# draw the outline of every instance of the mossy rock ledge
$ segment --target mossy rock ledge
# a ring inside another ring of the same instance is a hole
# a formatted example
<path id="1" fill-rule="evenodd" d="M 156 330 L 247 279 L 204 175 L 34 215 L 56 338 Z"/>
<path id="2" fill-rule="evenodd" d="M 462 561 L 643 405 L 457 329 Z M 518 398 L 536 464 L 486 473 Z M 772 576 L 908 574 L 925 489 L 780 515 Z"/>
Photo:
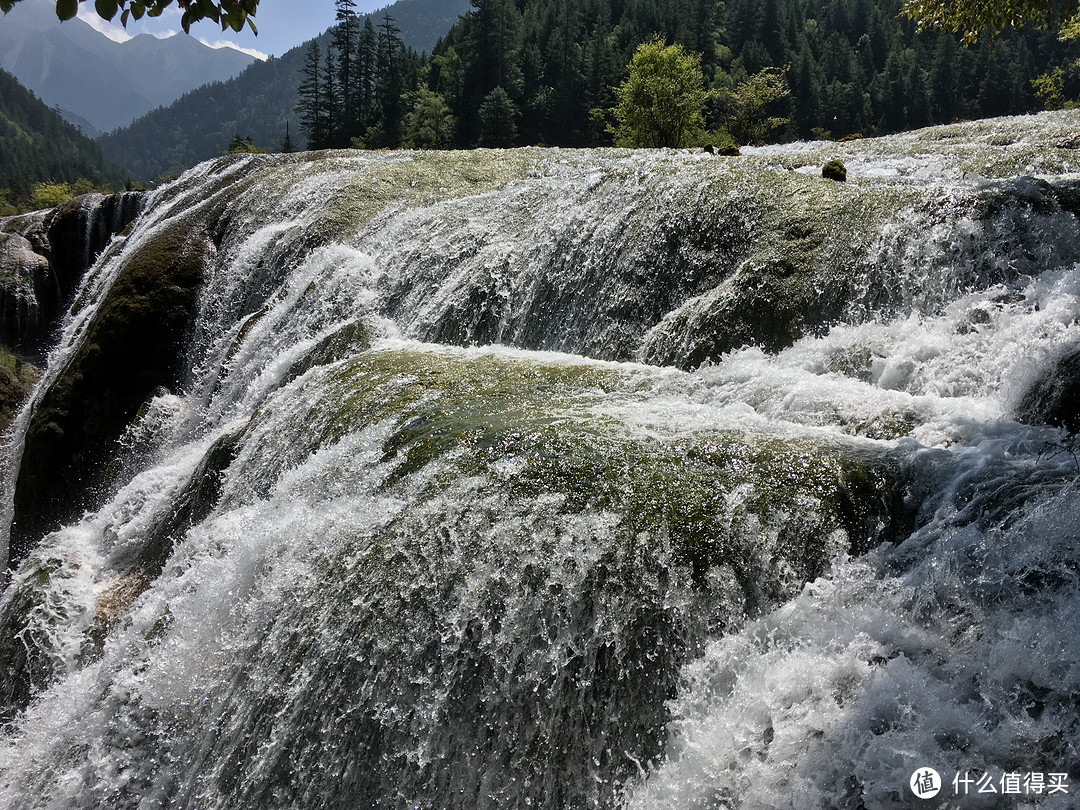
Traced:
<path id="1" fill-rule="evenodd" d="M 539 499 L 556 499 L 559 513 L 573 521 L 584 515 L 614 515 L 616 542 L 666 548 L 699 587 L 708 588 L 709 578 L 722 569 L 742 594 L 748 614 L 771 608 L 797 593 L 804 583 L 824 574 L 837 551 L 859 554 L 879 544 L 907 535 L 913 519 L 904 503 L 905 474 L 890 453 L 785 437 L 751 436 L 723 429 L 704 436 L 655 440 L 634 434 L 616 421 L 585 424 L 577 412 L 603 402 L 633 401 L 633 383 L 599 367 L 515 361 L 493 357 L 464 358 L 440 353 L 374 350 L 360 354 L 289 395 L 307 406 L 271 428 L 253 420 L 253 435 L 287 432 L 294 437 L 286 452 L 253 445 L 237 459 L 250 477 L 270 483 L 304 457 L 357 431 L 379 424 L 384 425 L 382 489 L 389 493 L 422 479 L 432 500 L 477 477 L 499 480 L 505 494 L 526 511 Z"/>
<path id="2" fill-rule="evenodd" d="M 43 535 L 74 519 L 94 504 L 96 491 L 107 477 L 117 438 L 158 388 L 175 386 L 180 369 L 182 348 L 190 329 L 211 243 L 205 230 L 193 225 L 193 218 L 181 218 L 143 242 L 128 259 L 87 328 L 80 346 L 36 405 L 26 432 L 23 458 L 15 488 L 9 565 L 19 562 Z"/>
<path id="3" fill-rule="evenodd" d="M 59 317 L 70 302 L 83 276 L 109 242 L 135 219 L 143 204 L 144 192 L 124 192 L 110 195 L 89 194 L 71 199 L 51 211 L 6 218 L 0 226 L 0 340 L 6 346 L 40 360 L 45 353 Z"/>

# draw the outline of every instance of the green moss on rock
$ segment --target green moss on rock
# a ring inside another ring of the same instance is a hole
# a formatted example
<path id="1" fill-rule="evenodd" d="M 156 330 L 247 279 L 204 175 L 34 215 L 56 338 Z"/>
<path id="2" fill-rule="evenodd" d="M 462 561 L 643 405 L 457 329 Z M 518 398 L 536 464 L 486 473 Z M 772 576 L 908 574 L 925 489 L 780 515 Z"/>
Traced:
<path id="1" fill-rule="evenodd" d="M 473 358 L 415 351 L 377 351 L 361 354 L 319 379 L 310 411 L 295 417 L 307 434 L 292 444 L 297 457 L 277 459 L 282 470 L 316 449 L 367 427 L 383 426 L 382 461 L 391 466 L 381 480 L 386 491 L 421 480 L 435 493 L 476 476 L 489 477 L 521 505 L 556 498 L 563 515 L 612 515 L 623 543 L 666 547 L 703 588 L 717 567 L 733 573 L 750 611 L 776 603 L 826 571 L 836 553 L 862 551 L 907 529 L 899 471 L 887 456 L 802 440 L 770 438 L 718 431 L 695 438 L 660 439 L 637 435 L 615 418 L 598 418 L 592 409 L 603 402 L 634 402 L 634 378 L 594 365 L 566 365 L 487 356 Z"/>
<path id="2" fill-rule="evenodd" d="M 18 409 L 25 400 L 40 377 L 40 370 L 32 364 L 23 362 L 8 352 L 0 349 L 0 434 L 8 429 Z"/>
<path id="3" fill-rule="evenodd" d="M 835 159 L 825 163 L 822 169 L 822 178 L 841 182 L 845 182 L 847 178 L 847 172 L 846 167 L 842 161 Z"/>
<path id="4" fill-rule="evenodd" d="M 174 386 L 180 371 L 181 348 L 189 332 L 209 246 L 205 232 L 181 218 L 145 240 L 131 256 L 104 297 L 77 350 L 35 407 L 26 434 L 23 459 L 15 489 L 15 517 L 12 529 L 11 560 L 16 563 L 46 533 L 71 520 L 94 502 L 96 485 L 101 484 L 117 450 L 115 440 L 138 413 L 140 406 L 160 387 Z"/>

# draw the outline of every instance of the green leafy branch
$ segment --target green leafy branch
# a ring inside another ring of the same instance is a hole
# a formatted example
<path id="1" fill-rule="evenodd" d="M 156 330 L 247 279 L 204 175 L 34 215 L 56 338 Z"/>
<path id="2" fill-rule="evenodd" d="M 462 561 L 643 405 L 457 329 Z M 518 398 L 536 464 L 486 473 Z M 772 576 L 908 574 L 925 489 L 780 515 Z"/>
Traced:
<path id="1" fill-rule="evenodd" d="M 190 33 L 190 25 L 208 18 L 220 25 L 222 30 L 231 29 L 237 33 L 247 25 L 256 36 L 258 32 L 253 19 L 257 10 L 259 0 L 177 0 L 177 7 L 182 10 L 181 25 L 186 33 Z M 160 17 L 175 0 L 94 0 L 94 11 L 105 20 L 112 21 L 119 12 L 121 25 L 126 27 L 131 18 L 137 21 L 145 17 Z M 55 0 L 56 15 L 62 22 L 71 19 L 77 15 L 80 3 L 89 0 Z M 0 11 L 7 14 L 19 0 L 0 0 Z"/>

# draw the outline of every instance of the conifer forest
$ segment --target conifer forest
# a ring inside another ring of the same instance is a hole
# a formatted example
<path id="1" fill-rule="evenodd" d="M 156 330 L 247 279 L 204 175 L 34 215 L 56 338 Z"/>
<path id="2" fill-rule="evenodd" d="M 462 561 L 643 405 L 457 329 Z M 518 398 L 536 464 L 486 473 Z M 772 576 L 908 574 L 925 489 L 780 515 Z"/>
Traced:
<path id="1" fill-rule="evenodd" d="M 1022 113 L 1061 106 L 1080 93 L 1080 73 L 1075 64 L 1076 46 L 1042 30 L 1009 31 L 991 44 L 965 48 L 956 34 L 918 31 L 915 23 L 901 14 L 900 0 L 726 0 L 472 0 L 470 9 L 428 55 L 417 54 L 403 46 L 392 16 L 360 24 L 353 0 L 337 0 L 337 22 L 328 46 L 310 42 L 299 84 L 298 111 L 309 147 L 392 147 L 457 148 L 535 144 L 576 146 L 610 145 L 617 134 L 615 115 L 619 89 L 636 48 L 653 38 L 681 47 L 699 61 L 704 92 L 703 125 L 684 146 L 726 140 L 744 143 L 884 134 L 950 121 Z"/>

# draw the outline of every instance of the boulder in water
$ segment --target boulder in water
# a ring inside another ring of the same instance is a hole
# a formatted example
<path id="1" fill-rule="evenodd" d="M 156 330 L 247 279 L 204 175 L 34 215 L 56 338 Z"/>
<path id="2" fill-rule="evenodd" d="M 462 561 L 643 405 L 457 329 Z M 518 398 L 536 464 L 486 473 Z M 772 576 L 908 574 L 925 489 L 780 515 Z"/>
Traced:
<path id="1" fill-rule="evenodd" d="M 1065 428 L 1074 433 L 1080 430 L 1080 344 L 1075 344 L 1059 354 L 1026 393 L 1016 411 L 1016 420 L 1028 424 L 1047 424 Z"/>
<path id="2" fill-rule="evenodd" d="M 837 158 L 826 163 L 822 169 L 822 178 L 841 182 L 845 182 L 847 178 L 847 173 L 845 165 Z"/>

